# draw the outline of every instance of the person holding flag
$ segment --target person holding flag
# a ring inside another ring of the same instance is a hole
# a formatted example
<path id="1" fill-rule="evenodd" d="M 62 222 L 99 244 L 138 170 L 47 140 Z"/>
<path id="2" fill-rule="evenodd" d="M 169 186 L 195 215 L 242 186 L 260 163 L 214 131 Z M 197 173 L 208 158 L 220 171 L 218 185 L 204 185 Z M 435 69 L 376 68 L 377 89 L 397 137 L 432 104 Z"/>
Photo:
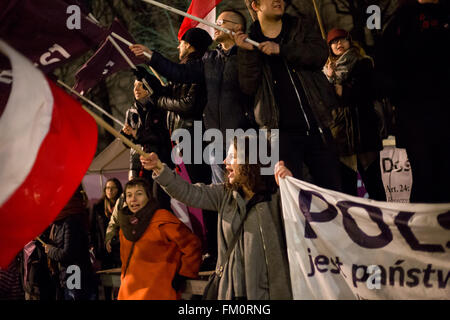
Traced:
<path id="1" fill-rule="evenodd" d="M 314 24 L 305 17 L 298 18 L 285 14 L 285 0 L 247 0 L 253 14 L 257 19 L 251 26 L 249 36 L 239 30 L 234 37 L 239 48 L 239 79 L 241 90 L 255 98 L 255 119 L 260 127 L 278 128 L 280 136 L 280 159 L 284 159 L 296 178 L 304 178 L 302 166 L 306 164 L 315 184 L 337 191 L 341 191 L 341 178 L 339 174 L 339 164 L 329 126 L 332 124 L 331 109 L 337 106 L 337 100 L 334 92 L 321 70 L 328 56 L 328 48 Z M 260 43 L 258 48 L 244 41 L 249 37 Z"/>
<path id="2" fill-rule="evenodd" d="M 172 197 L 186 204 L 218 212 L 218 259 L 215 271 L 203 295 L 206 300 L 288 300 L 292 299 L 287 253 L 284 235 L 280 194 L 275 184 L 281 178 L 292 175 L 289 169 L 284 166 L 284 162 L 280 161 L 275 167 L 275 178 L 270 175 L 260 175 L 263 166 L 260 162 L 253 165 L 250 161 L 251 144 L 255 143 L 256 136 L 235 137 L 224 162 L 227 173 L 226 182 L 221 184 L 189 184 L 173 172 L 153 153 L 140 158 L 143 165 L 147 170 L 153 170 L 153 179 Z"/>
<path id="3" fill-rule="evenodd" d="M 144 53 L 151 54 L 151 59 L 147 63 L 172 82 L 181 83 L 199 83 L 206 85 L 207 101 L 203 113 L 203 122 L 206 129 L 219 129 L 225 138 L 227 129 L 236 129 L 242 127 L 249 127 L 251 122 L 249 115 L 249 98 L 239 88 L 237 62 L 237 47 L 232 36 L 222 31 L 216 30 L 214 34 L 214 40 L 220 44 L 215 50 L 207 51 L 202 59 L 188 64 L 176 64 L 165 58 L 160 54 L 140 44 L 129 46 L 136 56 L 144 58 Z M 235 31 L 246 29 L 246 19 L 240 12 L 230 9 L 226 9 L 218 17 L 216 23 L 225 28 Z M 222 159 L 215 159 L 216 155 L 211 153 L 210 159 L 213 183 L 221 183 L 224 179 L 224 173 Z"/>
<path id="4" fill-rule="evenodd" d="M 184 129 L 188 131 L 193 138 L 194 135 L 194 121 L 202 121 L 202 114 L 206 101 L 206 88 L 204 83 L 200 84 L 196 83 L 188 84 L 170 82 L 166 87 L 161 86 L 155 77 L 151 76 L 144 68 L 138 67 L 141 72 L 141 77 L 146 78 L 148 83 L 152 83 L 151 87 L 154 91 L 153 98 L 156 107 L 167 112 L 167 126 L 171 135 L 178 129 Z M 205 269 L 209 265 L 208 261 L 214 261 L 216 256 L 216 248 L 217 238 L 215 230 L 217 222 L 216 215 L 208 213 L 204 214 L 198 208 L 187 208 L 190 212 L 190 219 L 194 232 L 198 235 L 203 235 L 204 243 L 204 252 L 208 253 L 208 259 L 205 259 Z M 178 46 L 180 63 L 183 64 L 190 64 L 200 60 L 212 42 L 210 35 L 204 30 L 199 28 L 191 28 L 184 33 Z M 195 183 L 211 183 L 211 170 L 206 164 L 184 163 L 176 170 L 190 182 Z M 190 154 L 193 155 L 194 149 L 194 144 L 191 144 Z M 194 211 L 199 210 L 198 214 Z M 202 228 L 203 224 L 206 228 Z"/>
<path id="5" fill-rule="evenodd" d="M 166 112 L 167 111 L 155 108 L 153 100 L 148 89 L 144 86 L 142 82 L 137 79 L 134 82 L 134 89 L 133 89 L 135 101 L 133 105 L 127 110 L 126 115 L 125 125 L 122 129 L 121 133 L 133 142 L 142 146 L 145 152 L 154 152 L 158 150 L 166 161 L 170 161 L 170 153 L 171 149 L 169 133 L 165 124 Z M 130 170 L 129 179 L 141 176 L 148 178 L 147 174 L 140 164 L 138 155 L 135 150 L 131 150 L 130 155 Z M 170 200 L 164 193 L 157 189 L 154 195 L 161 203 L 162 207 L 170 209 Z"/>

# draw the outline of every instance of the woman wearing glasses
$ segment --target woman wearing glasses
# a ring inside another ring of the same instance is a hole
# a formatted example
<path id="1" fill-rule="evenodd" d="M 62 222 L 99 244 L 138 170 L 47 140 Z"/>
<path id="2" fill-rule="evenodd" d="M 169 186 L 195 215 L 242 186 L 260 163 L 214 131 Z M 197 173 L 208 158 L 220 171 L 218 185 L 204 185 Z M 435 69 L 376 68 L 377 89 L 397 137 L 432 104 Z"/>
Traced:
<path id="1" fill-rule="evenodd" d="M 375 111 L 374 104 L 375 96 L 373 86 L 373 79 L 374 67 L 372 58 L 366 55 L 358 45 L 352 41 L 350 34 L 346 31 L 341 29 L 332 29 L 328 34 L 327 40 L 330 53 L 329 59 L 323 70 L 330 83 L 334 85 L 336 93 L 341 103 L 342 107 L 332 111 L 334 119 L 334 123 L 331 129 L 337 145 L 340 159 L 340 168 L 342 179 L 343 189 L 345 193 L 357 196 L 357 171 L 361 174 L 365 186 L 370 198 L 381 201 L 385 201 L 385 196 L 379 163 L 379 151 L 382 145 L 379 130 L 379 119 Z"/>
<path id="2" fill-rule="evenodd" d="M 107 181 L 103 190 L 103 197 L 94 205 L 90 223 L 91 237 L 91 248 L 93 247 L 96 259 L 99 261 L 101 269 L 108 269 L 120 267 L 119 240 L 117 236 L 112 239 L 110 243 L 109 243 L 112 249 L 110 254 L 106 249 L 105 244 L 105 236 L 107 227 L 116 202 L 122 193 L 122 186 L 119 180 L 115 178 L 112 178 Z"/>

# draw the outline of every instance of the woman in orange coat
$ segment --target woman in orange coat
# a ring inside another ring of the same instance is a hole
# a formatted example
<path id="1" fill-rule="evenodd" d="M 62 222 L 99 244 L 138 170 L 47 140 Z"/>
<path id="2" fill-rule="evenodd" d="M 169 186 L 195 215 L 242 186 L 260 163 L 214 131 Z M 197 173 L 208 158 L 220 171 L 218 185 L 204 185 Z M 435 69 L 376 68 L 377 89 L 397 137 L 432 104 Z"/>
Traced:
<path id="1" fill-rule="evenodd" d="M 122 263 L 121 278 L 121 285 L 118 296 L 118 300 L 172 300 L 181 298 L 178 291 L 182 278 L 196 278 L 201 262 L 201 242 L 180 220 L 167 210 L 160 209 L 156 200 L 152 198 L 148 182 L 140 177 L 127 182 L 124 189 L 125 199 L 127 206 L 118 212 L 118 216 L 120 227 L 120 250 Z"/>

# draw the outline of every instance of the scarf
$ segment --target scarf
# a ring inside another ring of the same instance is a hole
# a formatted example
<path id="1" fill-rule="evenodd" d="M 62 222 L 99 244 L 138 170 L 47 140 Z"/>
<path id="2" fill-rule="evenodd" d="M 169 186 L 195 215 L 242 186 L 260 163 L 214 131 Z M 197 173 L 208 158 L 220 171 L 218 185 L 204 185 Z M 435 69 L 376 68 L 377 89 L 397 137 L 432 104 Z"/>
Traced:
<path id="1" fill-rule="evenodd" d="M 118 215 L 119 224 L 126 239 L 132 242 L 138 241 L 146 230 L 155 212 L 158 208 L 158 203 L 155 201 L 149 201 L 144 208 L 133 214 L 128 207 L 124 207 L 123 209 L 119 210 Z"/>
<path id="2" fill-rule="evenodd" d="M 104 202 L 104 210 L 105 216 L 109 219 L 110 219 L 113 212 L 114 207 L 116 200 L 113 200 L 112 202 L 105 197 Z"/>

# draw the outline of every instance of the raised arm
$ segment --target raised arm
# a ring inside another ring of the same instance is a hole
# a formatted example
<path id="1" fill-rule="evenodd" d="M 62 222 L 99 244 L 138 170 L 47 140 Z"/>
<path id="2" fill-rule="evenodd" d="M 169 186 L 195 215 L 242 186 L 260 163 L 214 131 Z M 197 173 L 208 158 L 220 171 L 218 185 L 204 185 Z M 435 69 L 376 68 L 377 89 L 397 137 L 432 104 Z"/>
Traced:
<path id="1" fill-rule="evenodd" d="M 146 157 L 141 156 L 141 163 L 146 170 L 153 170 L 153 178 L 163 189 L 169 196 L 178 200 L 189 206 L 214 211 L 219 211 L 226 191 L 222 184 L 215 184 L 207 185 L 199 183 L 195 184 L 191 184 L 184 180 L 169 168 L 166 164 L 162 164 L 158 157 L 155 153 L 152 153 Z"/>
<path id="2" fill-rule="evenodd" d="M 279 161 L 275 166 L 274 172 L 274 176 L 277 184 L 279 187 L 279 180 L 280 178 L 284 179 L 287 176 L 293 176 L 291 171 L 285 166 L 284 161 Z"/>
<path id="3" fill-rule="evenodd" d="M 155 69 L 159 73 L 171 81 L 179 83 L 204 83 L 203 64 L 201 60 L 197 60 L 187 64 L 177 64 L 167 59 L 157 52 L 155 52 L 140 44 L 136 44 L 129 47 L 137 57 L 145 57 L 144 52 L 150 55 L 150 59 L 146 58 L 149 65 Z"/>

